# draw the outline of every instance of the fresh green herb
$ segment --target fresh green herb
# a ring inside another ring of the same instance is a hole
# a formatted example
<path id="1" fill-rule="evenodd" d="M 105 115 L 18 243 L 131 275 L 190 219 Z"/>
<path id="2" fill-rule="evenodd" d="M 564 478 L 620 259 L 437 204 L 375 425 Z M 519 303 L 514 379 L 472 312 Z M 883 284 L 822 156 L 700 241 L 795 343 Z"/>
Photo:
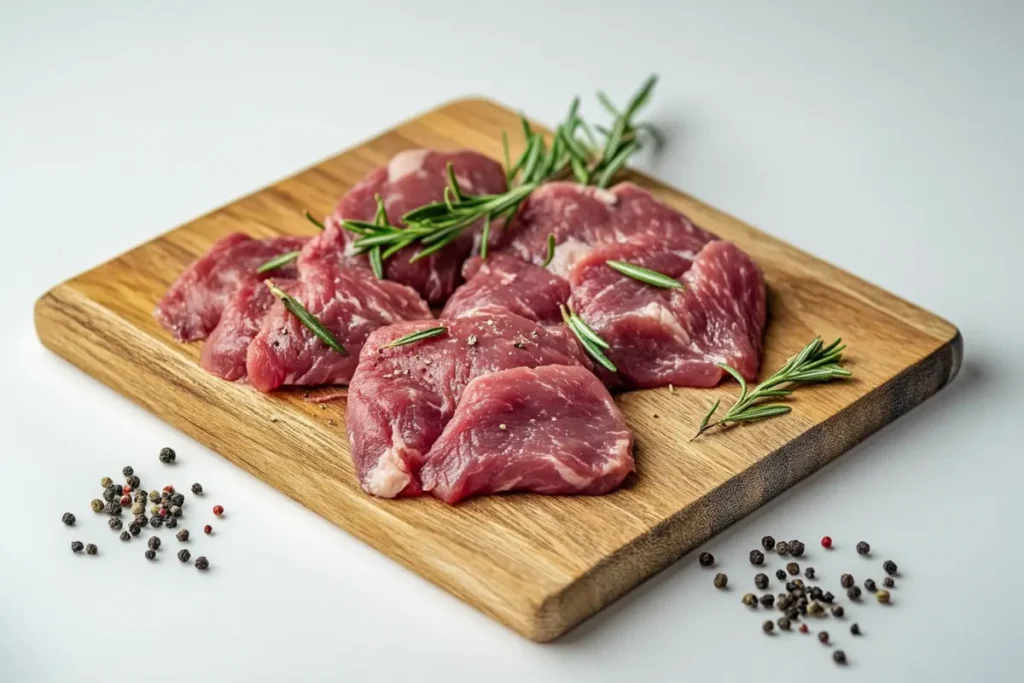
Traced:
<path id="1" fill-rule="evenodd" d="M 717 422 L 709 422 L 722 401 L 716 401 L 705 415 L 694 438 L 715 427 L 738 423 L 755 421 L 785 414 L 791 412 L 791 406 L 781 403 L 763 403 L 765 399 L 787 397 L 799 384 L 823 382 L 850 377 L 853 373 L 841 367 L 842 353 L 846 348 L 839 339 L 824 347 L 821 337 L 817 337 L 796 355 L 789 359 L 783 367 L 766 380 L 750 391 L 742 375 L 734 368 L 724 363 L 718 364 L 739 382 L 741 389 L 740 396 L 730 409 Z M 787 388 L 778 388 L 783 385 L 792 385 Z"/>
<path id="2" fill-rule="evenodd" d="M 549 234 L 547 240 L 547 250 L 545 259 L 542 265 L 545 269 L 551 263 L 554 257 L 556 247 L 554 234 Z"/>
<path id="3" fill-rule="evenodd" d="M 296 250 L 284 253 L 274 258 L 269 260 L 258 267 L 256 273 L 262 273 L 276 269 L 293 261 L 298 257 L 300 252 Z"/>
<path id="4" fill-rule="evenodd" d="M 605 263 L 615 270 L 627 276 L 650 285 L 662 288 L 682 288 L 683 286 L 679 281 L 672 278 L 659 272 L 638 266 L 624 261 L 616 260 L 609 260 Z"/>
<path id="5" fill-rule="evenodd" d="M 328 346 L 343 356 L 348 356 L 347 351 L 334 335 L 321 324 L 319 320 L 306 309 L 302 304 L 275 285 L 269 278 L 265 283 L 272 293 L 281 300 L 286 309 L 295 316 L 315 335 Z"/>
<path id="6" fill-rule="evenodd" d="M 447 333 L 448 328 L 440 326 L 427 329 L 404 336 L 385 345 L 383 348 L 391 348 L 404 345 L 439 336 Z"/>
<path id="7" fill-rule="evenodd" d="M 561 313 L 565 323 L 578 339 L 585 350 L 594 360 L 611 372 L 617 372 L 617 368 L 611 360 L 604 354 L 603 350 L 607 350 L 609 346 L 583 319 L 570 308 L 560 304 Z"/>
<path id="8" fill-rule="evenodd" d="M 303 213 L 305 218 L 311 223 L 315 226 L 322 231 L 326 229 L 325 225 L 320 221 L 312 216 L 308 210 L 304 210 Z"/>
<path id="9" fill-rule="evenodd" d="M 481 234 L 481 239 L 480 254 L 481 260 L 487 260 L 488 244 L 490 238 L 491 220 L 490 214 L 489 216 L 485 216 Z"/>

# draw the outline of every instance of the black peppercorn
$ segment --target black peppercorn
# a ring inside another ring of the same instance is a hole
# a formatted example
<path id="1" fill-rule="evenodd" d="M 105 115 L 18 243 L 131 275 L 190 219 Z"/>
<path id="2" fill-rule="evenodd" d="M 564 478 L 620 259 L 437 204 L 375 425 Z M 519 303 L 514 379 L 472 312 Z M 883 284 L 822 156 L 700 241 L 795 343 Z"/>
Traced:
<path id="1" fill-rule="evenodd" d="M 837 650 L 833 653 L 832 657 L 835 663 L 841 665 L 845 665 L 847 660 L 845 653 L 841 650 Z"/>
<path id="2" fill-rule="evenodd" d="M 128 530 L 132 536 L 138 536 L 141 532 L 141 527 L 137 524 L 133 522 L 129 525 Z"/>
<path id="3" fill-rule="evenodd" d="M 853 586 L 847 591 L 848 599 L 855 601 L 860 599 L 862 593 L 860 588 L 857 586 Z"/>
<path id="4" fill-rule="evenodd" d="M 780 569 L 775 572 L 777 579 L 781 581 L 785 581 L 787 576 L 785 571 L 781 569 Z"/>
<path id="5" fill-rule="evenodd" d="M 770 620 L 767 620 L 763 623 L 762 628 L 765 633 L 771 633 L 774 629 L 774 622 Z"/>
<path id="6" fill-rule="evenodd" d="M 123 485 L 119 484 L 115 484 L 114 487 L 116 493 L 116 497 L 118 497 L 118 498 L 123 495 Z"/>
<path id="7" fill-rule="evenodd" d="M 112 485 L 105 488 L 102 496 L 105 501 L 110 502 L 114 501 L 119 498 L 120 494 L 118 494 L 116 488 Z"/>
<path id="8" fill-rule="evenodd" d="M 866 555 L 870 553 L 870 545 L 866 542 L 862 541 L 857 543 L 856 548 L 857 552 L 862 555 Z"/>
<path id="9" fill-rule="evenodd" d="M 194 483 L 191 487 L 192 493 L 196 495 L 201 495 L 203 492 L 203 487 L 198 483 Z"/>
<path id="10" fill-rule="evenodd" d="M 844 608 L 840 605 L 834 605 L 831 609 L 832 615 L 837 618 L 842 618 L 844 615 Z"/>
<path id="11" fill-rule="evenodd" d="M 809 607 L 808 603 L 804 602 L 798 602 L 797 609 L 801 615 L 807 615 Z"/>
<path id="12" fill-rule="evenodd" d="M 122 513 L 122 506 L 117 502 L 108 502 L 105 507 L 105 512 L 112 516 L 120 516 Z"/>
<path id="13" fill-rule="evenodd" d="M 182 514 L 182 508 L 177 505 L 172 505 L 170 508 L 170 513 L 172 517 L 180 517 Z"/>
<path id="14" fill-rule="evenodd" d="M 757 607 L 757 598 L 751 593 L 747 593 L 742 596 L 741 600 L 743 604 L 749 607 Z"/>
<path id="15" fill-rule="evenodd" d="M 151 549 L 147 549 L 144 554 L 146 559 L 149 560 L 154 560 L 156 557 L 156 553 L 155 551 Z"/>
<path id="16" fill-rule="evenodd" d="M 798 620 L 800 616 L 800 613 L 798 609 L 794 607 L 792 607 L 786 610 L 786 617 L 793 621 Z"/>
<path id="17" fill-rule="evenodd" d="M 777 623 L 780 629 L 784 631 L 789 631 L 791 627 L 791 620 L 784 616 L 778 619 Z"/>
<path id="18" fill-rule="evenodd" d="M 176 454 L 174 450 L 168 447 L 164 447 L 159 454 L 159 458 L 160 462 L 166 464 L 170 464 L 174 462 L 176 458 Z"/>
<path id="19" fill-rule="evenodd" d="M 141 481 L 139 477 L 135 475 L 129 475 L 126 480 L 126 482 L 134 491 L 141 485 Z"/>
<path id="20" fill-rule="evenodd" d="M 723 589 L 726 588 L 728 581 L 728 577 L 723 573 L 719 573 L 715 575 L 713 582 L 715 587 L 719 589 Z"/>
<path id="21" fill-rule="evenodd" d="M 766 534 L 761 540 L 761 544 L 765 551 L 771 551 L 775 546 L 775 539 L 771 536 Z"/>
<path id="22" fill-rule="evenodd" d="M 770 593 L 761 596 L 759 601 L 762 606 L 767 609 L 771 609 L 774 604 L 774 596 Z"/>
<path id="23" fill-rule="evenodd" d="M 853 577 L 849 574 L 842 574 L 840 581 L 842 588 L 851 588 L 855 582 Z"/>
<path id="24" fill-rule="evenodd" d="M 790 581 L 785 584 L 785 589 L 789 592 L 793 592 L 796 588 L 795 584 L 791 581 Z"/>
<path id="25" fill-rule="evenodd" d="M 874 580 L 869 578 L 865 580 L 864 585 L 865 590 L 873 593 L 878 589 Z"/>
<path id="26" fill-rule="evenodd" d="M 807 579 L 812 580 L 815 578 L 815 569 L 812 567 L 808 567 L 804 569 L 804 574 Z"/>
<path id="27" fill-rule="evenodd" d="M 752 565 L 759 566 L 763 564 L 764 560 L 764 554 L 759 550 L 755 549 L 749 552 L 749 560 Z"/>
<path id="28" fill-rule="evenodd" d="M 895 580 L 891 577 L 885 577 L 883 580 L 883 585 L 887 588 L 893 588 L 895 585 Z"/>
<path id="29" fill-rule="evenodd" d="M 897 567 L 896 563 L 890 560 L 888 560 L 883 563 L 883 569 L 888 575 L 892 576 L 896 575 L 897 571 Z"/>
<path id="30" fill-rule="evenodd" d="M 851 634 L 857 636 L 861 635 L 861 632 L 857 623 L 855 623 L 851 625 L 850 630 Z"/>
<path id="31" fill-rule="evenodd" d="M 126 530 L 122 531 L 119 537 L 122 542 L 126 542 L 130 540 L 131 538 L 131 534 Z"/>
<path id="32" fill-rule="evenodd" d="M 163 527 L 164 519 L 158 515 L 155 515 L 150 518 L 150 526 L 153 528 L 158 528 Z"/>
<path id="33" fill-rule="evenodd" d="M 167 518 L 164 522 L 164 527 L 170 529 L 174 529 L 177 525 L 177 518 L 173 516 Z"/>
<path id="34" fill-rule="evenodd" d="M 110 517 L 108 520 L 108 525 L 111 529 L 116 531 L 121 529 L 123 525 L 122 520 L 116 517 Z"/>
<path id="35" fill-rule="evenodd" d="M 795 562 L 791 562 L 786 565 L 786 570 L 790 576 L 794 576 L 798 575 L 800 570 L 799 564 Z"/>
<path id="36" fill-rule="evenodd" d="M 827 631 L 822 631 L 818 633 L 818 640 L 823 644 L 827 644 L 829 640 L 829 635 Z"/>
<path id="37" fill-rule="evenodd" d="M 127 478 L 132 476 L 134 473 L 133 467 L 129 466 L 125 466 L 122 471 L 123 476 Z"/>
<path id="38" fill-rule="evenodd" d="M 96 555 L 98 551 L 97 545 L 90 543 L 85 546 L 85 552 L 90 555 Z"/>
<path id="39" fill-rule="evenodd" d="M 182 493 L 178 492 L 172 494 L 170 498 L 172 505 L 178 506 L 182 506 L 185 501 L 185 497 Z"/>
<path id="40" fill-rule="evenodd" d="M 190 552 L 186 549 L 182 549 L 177 553 L 177 557 L 180 562 L 184 563 L 189 561 L 190 557 Z"/>
<path id="41" fill-rule="evenodd" d="M 75 524 L 76 519 L 74 515 L 69 512 L 65 512 L 62 516 L 62 520 L 63 524 L 70 526 Z"/>
<path id="42" fill-rule="evenodd" d="M 134 523 L 139 525 L 140 527 L 144 527 L 148 526 L 149 522 L 149 518 L 144 514 L 138 514 L 133 520 Z"/>
<path id="43" fill-rule="evenodd" d="M 784 541 L 779 541 L 775 546 L 776 553 L 780 556 L 786 556 L 789 552 L 789 548 L 788 544 Z"/>
<path id="44" fill-rule="evenodd" d="M 156 536 L 151 536 L 148 540 L 147 544 L 150 549 L 156 550 L 160 548 L 161 542 L 160 538 Z"/>
<path id="45" fill-rule="evenodd" d="M 71 548 L 74 553 L 82 552 L 84 545 L 79 541 L 73 541 L 71 544 Z"/>
<path id="46" fill-rule="evenodd" d="M 814 600 L 819 600 L 823 599 L 823 592 L 821 588 L 817 586 L 812 586 L 809 591 L 810 598 Z"/>
<path id="47" fill-rule="evenodd" d="M 200 570 L 207 570 L 209 566 L 209 562 L 205 556 L 199 556 L 195 561 L 195 567 Z"/>
<path id="48" fill-rule="evenodd" d="M 704 552 L 699 555 L 698 560 L 700 566 L 704 567 L 708 567 L 712 566 L 714 562 L 714 558 L 712 554 L 707 552 Z"/>
<path id="49" fill-rule="evenodd" d="M 825 591 L 821 598 L 824 602 L 828 603 L 832 603 L 834 599 L 834 596 L 830 591 Z"/>
<path id="50" fill-rule="evenodd" d="M 763 573 L 758 573 L 754 578 L 754 583 L 757 588 L 762 590 L 766 589 L 769 583 L 769 580 L 767 575 Z"/>
<path id="51" fill-rule="evenodd" d="M 801 541 L 797 540 L 791 540 L 788 545 L 790 554 L 791 554 L 795 557 L 800 557 L 804 554 L 805 546 Z"/>
<path id="52" fill-rule="evenodd" d="M 183 529 L 176 534 L 177 540 L 181 542 L 187 542 L 189 539 L 189 533 L 188 529 Z"/>

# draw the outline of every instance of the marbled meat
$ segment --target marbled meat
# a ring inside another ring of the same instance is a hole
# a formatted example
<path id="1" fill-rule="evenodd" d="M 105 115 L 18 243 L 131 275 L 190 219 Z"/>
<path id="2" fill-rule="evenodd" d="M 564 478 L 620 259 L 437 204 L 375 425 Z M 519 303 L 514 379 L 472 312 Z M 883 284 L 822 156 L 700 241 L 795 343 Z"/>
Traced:
<path id="1" fill-rule="evenodd" d="M 485 261 L 476 255 L 465 262 L 463 272 L 466 282 L 457 289 L 448 301 L 441 314 L 441 318 L 455 318 L 501 309 L 544 324 L 562 323 L 559 306 L 568 302 L 570 290 L 568 281 L 538 266 L 506 254 L 491 254 Z"/>

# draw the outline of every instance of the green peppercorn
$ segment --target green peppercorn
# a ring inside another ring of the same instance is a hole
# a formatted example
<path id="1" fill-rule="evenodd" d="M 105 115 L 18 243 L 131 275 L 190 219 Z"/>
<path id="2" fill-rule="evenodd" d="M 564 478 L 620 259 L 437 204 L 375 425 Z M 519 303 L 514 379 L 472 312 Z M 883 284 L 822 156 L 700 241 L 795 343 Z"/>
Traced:
<path id="1" fill-rule="evenodd" d="M 183 563 L 188 562 L 190 558 L 190 554 L 189 550 L 185 549 L 181 549 L 177 554 L 179 561 Z"/>
<path id="2" fill-rule="evenodd" d="M 856 548 L 858 554 L 864 555 L 868 555 L 870 552 L 870 545 L 866 542 L 862 541 L 857 543 Z"/>
<path id="3" fill-rule="evenodd" d="M 124 530 L 126 531 L 122 531 L 119 537 L 122 542 L 126 542 L 130 540 L 132 536 L 129 532 L 130 531 Z"/>
<path id="4" fill-rule="evenodd" d="M 727 587 L 728 581 L 728 577 L 723 573 L 719 573 L 715 575 L 713 580 L 714 586 L 719 589 L 723 589 Z"/>
<path id="5" fill-rule="evenodd" d="M 135 503 L 131 509 L 133 515 L 137 517 L 144 514 L 145 508 L 143 504 L 139 503 Z"/>
<path id="6" fill-rule="evenodd" d="M 109 477 L 102 477 L 101 480 L 101 487 L 105 489 L 113 485 L 113 480 Z"/>
<path id="7" fill-rule="evenodd" d="M 827 644 L 829 641 L 829 635 L 827 631 L 822 631 L 818 633 L 818 640 L 823 644 Z"/>
<path id="8" fill-rule="evenodd" d="M 808 567 L 804 569 L 804 574 L 807 579 L 812 580 L 815 578 L 815 569 L 812 567 Z"/>
<path id="9" fill-rule="evenodd" d="M 73 541 L 71 544 L 71 548 L 74 553 L 82 552 L 84 545 L 79 541 Z"/>
<path id="10" fill-rule="evenodd" d="M 749 607 L 757 607 L 757 598 L 751 593 L 747 593 L 742 596 L 741 600 L 743 604 Z"/>
<path id="11" fill-rule="evenodd" d="M 875 592 L 877 588 L 876 584 L 874 580 L 869 578 L 865 580 L 864 585 L 865 590 L 869 592 Z"/>
<path id="12" fill-rule="evenodd" d="M 752 565 L 759 566 L 763 564 L 764 560 L 764 554 L 759 550 L 755 549 L 750 551 L 749 556 L 749 560 Z"/>
<path id="13" fill-rule="evenodd" d="M 769 583 L 769 579 L 767 575 L 763 573 L 758 573 L 754 578 L 754 582 L 756 587 L 762 590 L 766 589 Z"/>
<path id="14" fill-rule="evenodd" d="M 762 625 L 762 630 L 767 634 L 771 634 L 774 629 L 774 622 L 770 620 L 766 620 Z"/>
<path id="15" fill-rule="evenodd" d="M 705 567 L 711 567 L 714 563 L 714 558 L 712 554 L 707 552 L 704 552 L 699 555 L 698 560 L 700 566 Z"/>
<path id="16" fill-rule="evenodd" d="M 788 545 L 790 554 L 791 554 L 795 557 L 800 557 L 804 554 L 805 546 L 801 541 L 797 540 L 791 540 Z"/>
<path id="17" fill-rule="evenodd" d="M 775 539 L 769 535 L 765 535 L 761 540 L 761 544 L 765 551 L 771 551 L 775 546 Z"/>
<path id="18" fill-rule="evenodd" d="M 150 492 L 149 493 L 149 501 L 153 503 L 159 502 L 160 498 L 160 492 L 155 490 Z"/>
<path id="19" fill-rule="evenodd" d="M 132 467 L 130 466 L 125 466 L 122 471 L 123 477 L 127 478 L 133 475 L 134 471 Z"/>
<path id="20" fill-rule="evenodd" d="M 109 517 L 108 520 L 108 526 L 113 530 L 117 531 L 121 529 L 123 525 L 122 520 L 117 517 Z"/>
<path id="21" fill-rule="evenodd" d="M 780 569 L 775 572 L 777 579 L 781 581 L 785 581 L 787 577 L 787 576 L 786 572 L 782 569 Z"/>
<path id="22" fill-rule="evenodd" d="M 784 631 L 789 631 L 791 628 L 791 622 L 789 618 L 783 616 L 778 619 L 777 623 L 780 629 Z"/>
<path id="23" fill-rule="evenodd" d="M 65 512 L 62 516 L 62 523 L 66 525 L 70 526 L 75 524 L 76 520 L 75 516 L 69 512 Z"/>
<path id="24" fill-rule="evenodd" d="M 855 582 L 853 577 L 849 574 L 842 574 L 840 581 L 842 587 L 847 589 L 853 587 Z"/>
<path id="25" fill-rule="evenodd" d="M 196 495 L 201 495 L 203 492 L 203 487 L 198 483 L 193 483 L 191 487 L 192 493 Z"/>
<path id="26" fill-rule="evenodd" d="M 98 499 L 91 500 L 90 506 L 93 512 L 98 513 L 102 512 L 104 508 L 104 502 Z"/>
<path id="27" fill-rule="evenodd" d="M 879 603 L 886 604 L 890 604 L 890 594 L 888 590 L 884 589 L 879 589 L 876 594 L 876 597 Z"/>
<path id="28" fill-rule="evenodd" d="M 840 605 L 835 605 L 831 607 L 831 612 L 834 617 L 838 618 L 842 618 L 844 615 L 844 608 Z"/>
<path id="29" fill-rule="evenodd" d="M 893 588 L 895 585 L 895 580 L 891 577 L 885 577 L 883 580 L 883 585 L 887 588 Z"/>
<path id="30" fill-rule="evenodd" d="M 836 650 L 832 655 L 834 662 L 839 665 L 845 665 L 847 661 L 844 651 L 840 650 Z"/>
<path id="31" fill-rule="evenodd" d="M 160 509 L 161 509 L 159 505 L 152 505 L 150 509 L 151 514 L 155 516 L 159 514 Z"/>
<path id="32" fill-rule="evenodd" d="M 157 536 L 153 536 L 148 539 L 147 545 L 151 549 L 156 550 L 160 548 L 161 543 L 161 539 Z"/>
<path id="33" fill-rule="evenodd" d="M 850 630 L 851 634 L 857 636 L 861 635 L 861 632 L 858 624 L 856 623 L 855 623 L 851 625 Z"/>
<path id="34" fill-rule="evenodd" d="M 90 555 L 96 555 L 98 551 L 97 545 L 90 543 L 85 546 L 85 552 Z"/>
<path id="35" fill-rule="evenodd" d="M 761 596 L 759 600 L 761 606 L 767 609 L 771 609 L 774 604 L 774 596 L 770 593 Z"/>
<path id="36" fill-rule="evenodd" d="M 127 477 L 126 482 L 129 486 L 131 486 L 133 490 L 137 489 L 141 485 L 141 481 L 139 477 L 135 475 L 131 475 Z"/>
<path id="37" fill-rule="evenodd" d="M 808 614 L 812 616 L 819 616 L 824 613 L 824 609 L 820 603 L 816 601 L 809 603 L 807 610 Z"/>
<path id="38" fill-rule="evenodd" d="M 783 541 L 776 542 L 775 549 L 776 553 L 780 556 L 785 556 L 789 554 L 789 547 L 787 542 Z"/>
<path id="39" fill-rule="evenodd" d="M 798 575 L 800 571 L 799 564 L 795 562 L 791 562 L 786 565 L 786 570 L 790 576 L 794 576 Z"/>
<path id="40" fill-rule="evenodd" d="M 888 575 L 892 576 L 896 575 L 897 571 L 897 567 L 896 563 L 890 560 L 888 560 L 883 563 L 883 569 Z"/>
<path id="41" fill-rule="evenodd" d="M 194 563 L 196 568 L 203 571 L 207 570 L 209 566 L 209 562 L 205 556 L 201 556 L 196 559 Z"/>
<path id="42" fill-rule="evenodd" d="M 847 592 L 848 598 L 851 600 L 856 601 L 860 599 L 862 593 L 860 588 L 857 586 L 852 586 Z"/>
<path id="43" fill-rule="evenodd" d="M 161 463 L 168 464 L 174 463 L 176 458 L 176 454 L 174 450 L 168 447 L 164 447 L 159 454 L 159 459 Z"/>
<path id="44" fill-rule="evenodd" d="M 151 549 L 147 549 L 144 554 L 145 558 L 148 560 L 154 560 L 156 557 L 156 553 L 155 551 Z"/>

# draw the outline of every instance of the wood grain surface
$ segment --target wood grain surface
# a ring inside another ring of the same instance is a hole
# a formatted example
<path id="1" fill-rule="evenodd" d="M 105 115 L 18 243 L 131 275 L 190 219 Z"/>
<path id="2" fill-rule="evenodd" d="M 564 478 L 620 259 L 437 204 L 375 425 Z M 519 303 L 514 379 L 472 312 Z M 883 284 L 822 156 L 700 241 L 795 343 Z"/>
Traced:
<path id="1" fill-rule="evenodd" d="M 151 317 L 155 303 L 186 266 L 220 237 L 237 230 L 257 237 L 314 232 L 300 211 L 326 216 L 347 188 L 400 150 L 414 147 L 471 148 L 500 159 L 500 129 L 518 130 L 515 113 L 490 101 L 468 98 L 445 105 L 346 152 L 193 221 L 52 289 L 40 298 L 35 309 L 37 331 L 46 347 L 372 546 L 532 640 L 552 640 L 942 388 L 959 370 L 963 344 L 956 328 L 933 315 L 649 178 L 631 173 L 632 178 L 707 229 L 738 244 L 763 266 L 769 288 L 769 318 L 764 366 L 769 372 L 813 338 L 842 336 L 849 345 L 848 365 L 856 374 L 850 381 L 806 388 L 794 394 L 792 414 L 689 441 L 711 400 L 736 396 L 733 382 L 713 390 L 647 390 L 623 394 L 617 399 L 636 435 L 637 474 L 623 489 L 603 497 L 549 497 L 519 494 L 482 498 L 451 507 L 430 498 L 382 501 L 363 494 L 356 481 L 348 454 L 343 401 L 317 405 L 306 401 L 301 390 L 287 390 L 268 396 L 204 373 L 197 364 L 201 344 L 179 345 Z"/>

